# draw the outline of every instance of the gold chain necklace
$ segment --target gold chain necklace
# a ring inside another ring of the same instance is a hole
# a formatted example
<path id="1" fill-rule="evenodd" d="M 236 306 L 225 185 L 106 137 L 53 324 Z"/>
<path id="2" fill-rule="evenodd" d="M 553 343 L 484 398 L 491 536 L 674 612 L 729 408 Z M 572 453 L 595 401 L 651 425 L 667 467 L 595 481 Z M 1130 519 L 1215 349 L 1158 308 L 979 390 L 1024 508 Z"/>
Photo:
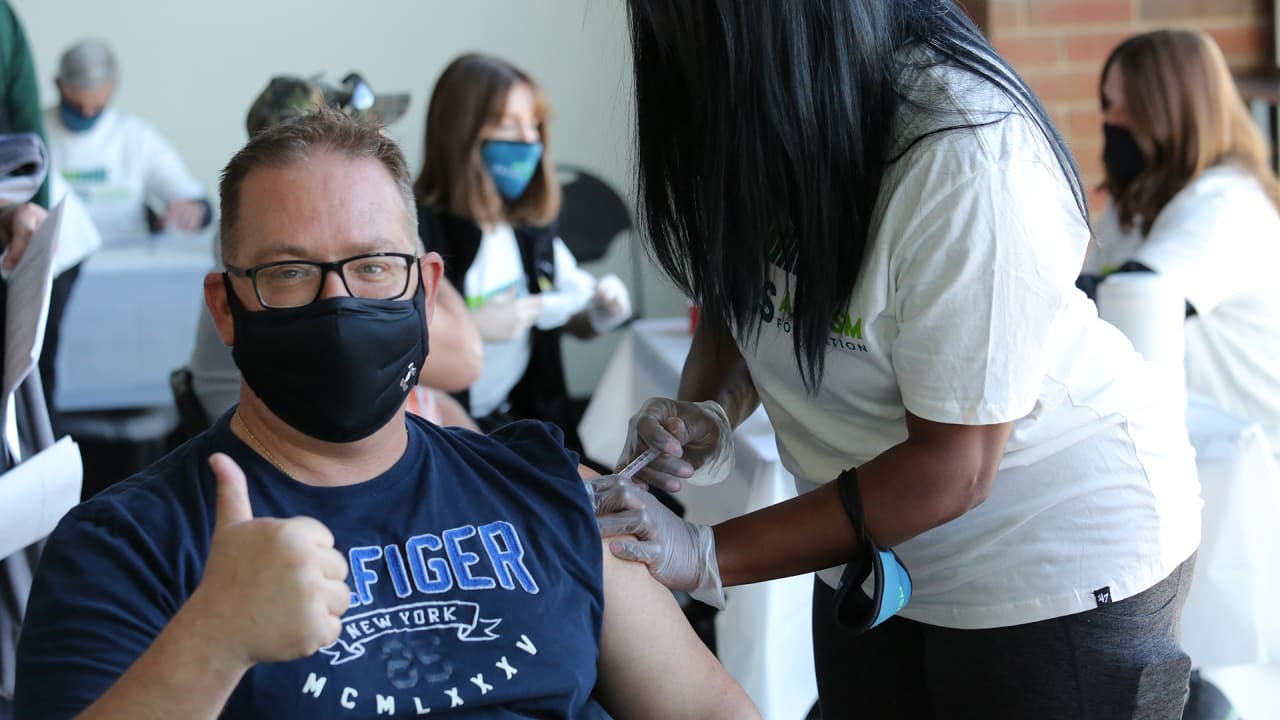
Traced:
<path id="1" fill-rule="evenodd" d="M 254 445 L 270 463 L 291 479 L 297 482 L 298 480 L 284 467 L 247 426 L 237 410 L 234 416 L 239 425 L 248 436 Z"/>

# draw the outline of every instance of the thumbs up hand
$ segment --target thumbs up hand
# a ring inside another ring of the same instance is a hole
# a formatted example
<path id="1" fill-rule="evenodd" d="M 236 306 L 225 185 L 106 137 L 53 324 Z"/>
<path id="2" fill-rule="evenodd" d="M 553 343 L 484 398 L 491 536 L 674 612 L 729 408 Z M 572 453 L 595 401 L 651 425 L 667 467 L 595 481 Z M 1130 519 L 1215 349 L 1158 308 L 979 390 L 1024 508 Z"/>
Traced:
<path id="1" fill-rule="evenodd" d="M 334 536 L 322 523 L 309 517 L 279 518 L 253 518 L 244 473 L 231 458 L 218 452 L 209 459 L 217 480 L 216 524 L 202 580 L 188 603 L 201 609 L 229 656 L 247 664 L 289 660 L 308 656 L 337 639 L 341 629 L 340 618 L 349 606 L 350 592 L 344 580 L 348 571 L 346 559 L 334 546 Z"/>

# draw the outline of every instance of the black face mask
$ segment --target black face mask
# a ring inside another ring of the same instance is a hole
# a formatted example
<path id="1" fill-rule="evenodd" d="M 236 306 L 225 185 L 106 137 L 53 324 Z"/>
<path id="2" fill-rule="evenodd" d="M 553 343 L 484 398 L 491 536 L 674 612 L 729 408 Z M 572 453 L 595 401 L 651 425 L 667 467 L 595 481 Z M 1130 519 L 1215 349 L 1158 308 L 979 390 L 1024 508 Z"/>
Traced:
<path id="1" fill-rule="evenodd" d="M 303 307 L 250 312 L 242 305 L 225 273 L 224 279 L 234 327 L 233 357 L 248 385 L 278 418 L 310 437 L 329 442 L 350 442 L 366 438 L 385 425 L 395 414 L 416 382 L 428 349 L 428 335 L 425 319 L 425 292 L 420 276 L 417 291 L 411 301 L 362 299 L 343 296 L 318 300 Z"/>
<path id="2" fill-rule="evenodd" d="M 1111 124 L 1103 124 L 1104 136 L 1103 161 L 1110 179 L 1120 186 L 1126 186 L 1139 176 L 1145 168 L 1146 161 L 1141 149 L 1133 135 L 1127 128 Z"/>

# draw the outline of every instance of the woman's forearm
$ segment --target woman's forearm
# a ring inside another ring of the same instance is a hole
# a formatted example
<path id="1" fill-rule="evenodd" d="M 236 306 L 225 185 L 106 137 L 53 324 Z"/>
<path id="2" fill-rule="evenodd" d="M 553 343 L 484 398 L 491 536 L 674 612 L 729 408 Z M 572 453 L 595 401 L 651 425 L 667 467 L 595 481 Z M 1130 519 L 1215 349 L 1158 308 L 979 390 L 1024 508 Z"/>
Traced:
<path id="1" fill-rule="evenodd" d="M 677 399 L 692 401 L 714 400 L 724 408 L 732 426 L 736 427 L 756 410 L 760 401 L 747 365 L 731 334 L 708 319 L 703 319 L 695 330 L 690 351 L 683 368 Z"/>
<path id="2" fill-rule="evenodd" d="M 879 547 L 893 547 L 965 513 L 986 499 L 1001 459 L 1011 425 L 963 426 L 934 423 L 908 415 L 909 438 L 856 469 L 868 534 Z M 717 560 L 723 585 L 738 585 L 820 570 L 847 562 L 857 549 L 857 534 L 843 508 L 835 481 L 811 492 L 715 526 Z"/>

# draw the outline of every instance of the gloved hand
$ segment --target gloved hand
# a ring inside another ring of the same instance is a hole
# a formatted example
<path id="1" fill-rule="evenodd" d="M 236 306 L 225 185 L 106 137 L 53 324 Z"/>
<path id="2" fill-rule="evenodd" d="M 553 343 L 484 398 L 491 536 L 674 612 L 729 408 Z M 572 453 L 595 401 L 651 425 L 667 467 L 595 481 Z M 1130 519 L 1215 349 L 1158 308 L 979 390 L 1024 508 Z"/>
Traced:
<path id="1" fill-rule="evenodd" d="M 635 480 L 660 487 L 670 492 L 679 491 L 684 480 L 696 485 L 711 485 L 723 481 L 733 469 L 732 426 L 722 406 L 713 401 L 692 402 L 656 397 L 648 399 L 629 421 L 627 441 L 615 467 L 620 470 L 636 457 L 652 447 L 664 453 L 635 475 Z"/>
<path id="2" fill-rule="evenodd" d="M 505 295 L 492 298 L 479 307 L 471 311 L 470 315 L 484 341 L 498 342 L 514 339 L 526 331 L 534 324 L 541 306 L 542 298 L 538 295 L 529 295 L 515 299 L 513 291 Z"/>
<path id="3" fill-rule="evenodd" d="M 633 534 L 636 539 L 617 538 L 610 543 L 610 550 L 621 559 L 641 562 L 647 565 L 652 576 L 669 589 L 688 591 L 692 597 L 720 609 L 724 608 L 724 596 L 715 553 L 714 533 L 710 527 L 687 522 L 677 516 L 650 493 L 645 486 L 624 480 L 615 475 L 590 479 L 594 505 L 601 536 L 607 538 Z"/>
<path id="4" fill-rule="evenodd" d="M 633 314 L 628 288 L 615 274 L 608 274 L 598 280 L 592 297 L 587 308 L 589 322 L 596 333 L 601 334 L 609 332 L 628 319 Z"/>
<path id="5" fill-rule="evenodd" d="M 177 229 L 187 231 L 199 230 L 205 214 L 205 207 L 201 202 L 192 200 L 178 200 L 170 203 L 164 213 L 158 220 L 162 229 Z"/>

